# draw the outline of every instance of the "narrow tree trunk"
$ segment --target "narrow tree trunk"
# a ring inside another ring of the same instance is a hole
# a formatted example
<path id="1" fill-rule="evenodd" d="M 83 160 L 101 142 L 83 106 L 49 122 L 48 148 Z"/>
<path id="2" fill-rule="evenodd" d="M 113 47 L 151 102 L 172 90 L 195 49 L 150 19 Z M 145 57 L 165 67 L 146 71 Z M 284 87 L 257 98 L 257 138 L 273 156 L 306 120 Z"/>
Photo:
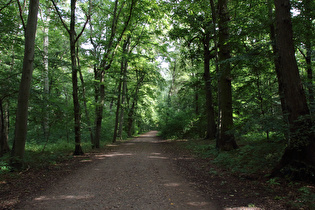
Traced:
<path id="1" fill-rule="evenodd" d="M 76 155 L 82 155 L 84 154 L 82 150 L 81 143 L 81 137 L 80 128 L 81 120 L 80 105 L 78 95 L 78 80 L 77 76 L 78 72 L 78 68 L 76 50 L 76 42 L 75 21 L 75 14 L 76 0 L 71 0 L 71 11 L 70 34 L 70 51 L 71 55 L 72 73 L 73 96 L 74 114 L 74 120 L 75 142 L 75 150 L 73 154 Z"/>
<path id="2" fill-rule="evenodd" d="M 37 17 L 39 4 L 39 0 L 30 0 L 28 18 L 27 23 L 27 27 L 25 33 L 25 47 L 23 63 L 23 68 L 21 81 L 19 91 L 17 110 L 16 119 L 14 141 L 13 146 L 11 154 L 11 166 L 19 170 L 23 167 L 23 162 L 27 132 L 28 109 L 30 92 L 31 86 L 31 82 L 33 70 L 34 52 L 35 41 L 35 37 L 37 26 Z"/>
<path id="3" fill-rule="evenodd" d="M 289 0 L 274 0 L 276 8 L 276 24 L 277 30 L 276 37 L 279 62 L 280 69 L 279 80 L 283 86 L 284 96 L 288 113 L 288 119 L 290 127 L 290 141 L 278 165 L 274 169 L 271 176 L 276 176 L 281 174 L 281 169 L 286 169 L 287 173 L 296 178 L 309 178 L 314 179 L 315 169 L 315 140 L 314 131 L 312 131 L 312 124 L 305 94 L 300 77 L 296 60 L 293 39 L 293 35 L 290 10 L 291 8 Z"/>
<path id="4" fill-rule="evenodd" d="M 127 89 L 127 76 L 128 60 L 127 56 L 128 56 L 130 49 L 129 44 L 130 46 L 130 36 L 129 34 L 127 38 L 124 42 L 123 49 L 123 55 L 121 63 L 123 81 L 122 93 L 121 98 L 121 102 L 120 115 L 119 122 L 118 137 L 122 138 L 122 134 L 124 121 L 125 101 Z"/>
<path id="5" fill-rule="evenodd" d="M 118 137 L 121 139 L 122 139 L 123 126 L 124 122 L 124 118 L 125 104 L 125 98 L 126 94 L 127 84 L 126 78 L 125 78 L 123 80 L 122 92 L 121 99 L 120 113 L 119 120 Z M 125 74 L 124 76 L 125 77 Z"/>
<path id="6" fill-rule="evenodd" d="M 113 143 L 116 142 L 117 136 L 118 123 L 119 117 L 119 113 L 121 102 L 120 104 L 121 96 L 121 87 L 122 81 L 120 80 L 118 88 L 118 94 L 117 103 L 116 110 L 115 125 L 113 139 L 112 141 Z"/>
<path id="7" fill-rule="evenodd" d="M 224 150 L 228 150 L 235 149 L 238 147 L 235 140 L 234 135 L 228 130 L 232 129 L 233 123 L 232 95 L 231 76 L 231 65 L 228 59 L 230 59 L 230 49 L 231 47 L 229 41 L 229 17 L 227 3 L 228 5 L 228 0 L 218 0 L 219 30 L 218 39 L 219 50 L 218 54 L 219 60 L 219 80 L 218 84 L 219 98 L 219 118 L 218 122 L 219 124 L 218 129 L 219 129 L 217 141 L 217 145 L 219 149 Z"/>

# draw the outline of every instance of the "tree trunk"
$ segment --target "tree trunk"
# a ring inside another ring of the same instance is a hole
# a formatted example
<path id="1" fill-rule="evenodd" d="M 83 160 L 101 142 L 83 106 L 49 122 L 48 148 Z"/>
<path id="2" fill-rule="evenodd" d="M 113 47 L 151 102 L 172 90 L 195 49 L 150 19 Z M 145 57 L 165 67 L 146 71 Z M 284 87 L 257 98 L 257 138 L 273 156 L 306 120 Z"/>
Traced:
<path id="1" fill-rule="evenodd" d="M 0 100 L 0 157 L 1 157 L 6 153 L 10 151 L 9 145 L 8 142 L 8 136 L 6 126 L 7 122 L 6 121 L 6 111 L 3 107 L 3 100 Z"/>
<path id="2" fill-rule="evenodd" d="M 73 96 L 74 114 L 74 120 L 75 142 L 75 150 L 73 154 L 76 155 L 84 155 L 81 145 L 81 137 L 80 128 L 81 120 L 80 105 L 78 97 L 78 78 L 77 76 L 78 72 L 78 68 L 76 50 L 76 42 L 75 21 L 75 14 L 76 0 L 71 0 L 71 11 L 70 34 L 70 51 L 71 55 L 72 73 Z"/>
<path id="3" fill-rule="evenodd" d="M 205 82 L 206 102 L 206 114 L 207 120 L 206 139 L 215 139 L 216 128 L 214 114 L 213 102 L 212 89 L 211 81 L 212 79 L 210 73 L 210 61 L 211 57 L 209 49 L 210 35 L 206 33 L 205 37 L 206 35 L 203 45 L 204 43 L 204 78 Z"/>
<path id="4" fill-rule="evenodd" d="M 218 85 L 219 105 L 218 134 L 217 143 L 217 147 L 221 150 L 230 150 L 235 149 L 238 147 L 235 140 L 234 135 L 228 130 L 232 129 L 233 123 L 232 95 L 231 76 L 231 63 L 227 60 L 231 58 L 230 54 L 229 31 L 229 17 L 227 5 L 228 1 L 226 0 L 219 0 L 218 3 L 219 26 L 218 43 L 219 50 L 218 54 L 219 62 L 219 78 Z"/>
<path id="5" fill-rule="evenodd" d="M 35 37 L 37 26 L 37 17 L 39 4 L 39 0 L 30 0 L 28 18 L 27 23 L 27 27 L 25 33 L 25 49 L 24 54 L 22 76 L 19 91 L 17 110 L 16 119 L 14 140 L 13 147 L 11 153 L 11 160 L 10 162 L 11 166 L 19 170 L 23 167 L 23 162 L 27 132 L 28 109 L 30 92 L 31 86 L 31 82 L 33 70 L 34 55 Z"/>
<path id="6" fill-rule="evenodd" d="M 119 113 L 121 102 L 120 104 L 121 94 L 121 86 L 122 82 L 120 78 L 118 89 L 118 94 L 117 103 L 116 110 L 115 125 L 113 139 L 112 141 L 113 143 L 116 142 L 117 136 L 118 123 Z"/>
<path id="7" fill-rule="evenodd" d="M 286 149 L 279 163 L 272 172 L 271 176 L 279 176 L 283 171 L 295 178 L 314 178 L 313 175 L 315 172 L 315 138 L 314 133 L 312 130 L 312 124 L 305 94 L 299 73 L 295 55 L 290 9 L 291 9 L 289 0 L 274 0 L 276 8 L 276 23 L 277 31 L 276 35 L 279 69 L 280 73 L 278 76 L 279 84 L 283 85 L 284 98 L 288 112 L 288 118 L 290 129 L 290 140 Z"/>
<path id="8" fill-rule="evenodd" d="M 123 54 L 121 64 L 123 81 L 122 82 L 123 84 L 122 89 L 121 100 L 120 113 L 119 122 L 118 137 L 122 138 L 123 127 L 124 121 L 125 101 L 127 88 L 127 75 L 128 61 L 127 57 L 129 53 L 130 35 L 128 35 L 128 38 L 124 41 L 123 50 Z"/>
<path id="9" fill-rule="evenodd" d="M 94 144 L 91 146 L 98 149 L 100 146 L 101 131 L 103 114 L 103 109 L 105 98 L 105 92 L 104 79 L 105 73 L 106 72 L 97 70 L 94 66 L 95 80 L 99 80 L 99 84 L 96 84 L 95 91 L 95 99 L 96 105 L 95 112 L 96 116 L 95 121 L 95 133 Z"/>

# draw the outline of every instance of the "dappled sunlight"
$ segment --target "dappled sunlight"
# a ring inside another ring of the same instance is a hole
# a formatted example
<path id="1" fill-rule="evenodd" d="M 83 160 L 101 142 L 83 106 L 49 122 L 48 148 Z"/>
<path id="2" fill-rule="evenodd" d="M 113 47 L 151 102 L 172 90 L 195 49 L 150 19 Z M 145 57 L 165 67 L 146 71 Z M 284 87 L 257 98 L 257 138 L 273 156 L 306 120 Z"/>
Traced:
<path id="1" fill-rule="evenodd" d="M 152 153 L 147 157 L 150 159 L 168 159 L 170 158 L 163 156 L 159 156 L 163 154 L 159 153 Z"/>
<path id="2" fill-rule="evenodd" d="M 165 184 L 164 185 L 164 186 L 169 187 L 178 187 L 182 185 L 181 183 L 167 183 Z"/>
<path id="3" fill-rule="evenodd" d="M 135 143 L 129 142 L 128 143 L 124 143 L 124 145 L 130 146 L 131 145 L 135 145 Z"/>
<path id="4" fill-rule="evenodd" d="M 148 156 L 149 159 L 170 159 L 168 157 L 160 156 Z"/>
<path id="5" fill-rule="evenodd" d="M 206 202 L 188 202 L 187 205 L 197 207 L 201 207 L 206 206 L 212 203 Z"/>
<path id="6" fill-rule="evenodd" d="M 79 162 L 92 162 L 92 160 L 90 159 L 88 160 L 82 160 Z"/>
<path id="7" fill-rule="evenodd" d="M 115 153 L 103 154 L 94 156 L 98 159 L 105 159 L 106 157 L 110 157 L 125 156 L 131 156 L 135 154 L 131 153 L 125 153 L 113 152 Z"/>
<path id="8" fill-rule="evenodd" d="M 88 199 L 96 197 L 94 195 L 90 195 L 86 194 L 88 195 L 68 195 L 52 196 L 40 196 L 35 198 L 34 200 L 36 201 L 40 201 L 57 200 L 75 200 Z"/>
<path id="9" fill-rule="evenodd" d="M 106 145 L 106 147 L 118 147 L 120 145 L 114 144 L 110 144 Z"/>
<path id="10" fill-rule="evenodd" d="M 143 134 L 136 138 L 148 138 L 155 137 L 157 135 L 158 131 L 150 131 L 150 132 Z"/>
<path id="11" fill-rule="evenodd" d="M 230 208 L 224 208 L 224 210 L 262 210 L 262 208 L 256 207 L 234 207 Z"/>

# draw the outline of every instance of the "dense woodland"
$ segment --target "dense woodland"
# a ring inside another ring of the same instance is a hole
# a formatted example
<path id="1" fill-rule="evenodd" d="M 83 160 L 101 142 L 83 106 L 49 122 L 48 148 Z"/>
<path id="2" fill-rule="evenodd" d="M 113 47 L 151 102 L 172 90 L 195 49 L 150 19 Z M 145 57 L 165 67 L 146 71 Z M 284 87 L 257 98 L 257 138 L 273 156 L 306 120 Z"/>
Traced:
<path id="1" fill-rule="evenodd" d="M 71 148 L 74 155 L 80 155 L 90 148 L 98 148 L 107 143 L 133 136 L 152 129 L 159 130 L 162 138 L 206 140 L 207 144 L 194 148 L 206 154 L 225 154 L 220 159 L 229 159 L 235 150 L 239 157 L 250 159 L 257 153 L 264 153 L 256 162 L 273 169 L 268 172 L 271 176 L 284 176 L 301 179 L 315 179 L 315 157 L 314 116 L 315 108 L 313 79 L 314 55 L 314 0 L 250 0 L 238 1 L 216 0 L 203 1 L 171 0 L 166 1 L 138 0 L 110 0 L 70 1 L 58 0 L 44 1 L 34 0 L 26 1 L 0 0 L 0 7 L 0 89 L 0 143 L 1 171 L 11 168 L 21 169 L 26 159 L 33 155 L 51 153 Z"/>

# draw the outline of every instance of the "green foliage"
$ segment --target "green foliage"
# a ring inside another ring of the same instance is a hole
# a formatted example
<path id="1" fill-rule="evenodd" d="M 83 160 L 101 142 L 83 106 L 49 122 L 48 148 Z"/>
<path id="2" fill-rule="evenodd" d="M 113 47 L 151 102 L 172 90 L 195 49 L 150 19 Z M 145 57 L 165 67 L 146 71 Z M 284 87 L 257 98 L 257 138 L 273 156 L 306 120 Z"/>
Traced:
<path id="1" fill-rule="evenodd" d="M 239 141 L 240 148 L 234 151 L 227 152 L 225 151 L 220 151 L 220 152 L 216 149 L 215 142 L 196 141 L 192 140 L 190 141 L 189 148 L 193 150 L 195 154 L 199 156 L 204 158 L 208 158 L 212 159 L 213 163 L 220 165 L 234 173 L 246 174 L 267 173 L 274 167 L 279 160 L 282 154 L 283 149 L 286 145 L 278 141 L 274 142 L 267 141 L 263 139 L 258 139 L 257 136 L 253 136 Z"/>

